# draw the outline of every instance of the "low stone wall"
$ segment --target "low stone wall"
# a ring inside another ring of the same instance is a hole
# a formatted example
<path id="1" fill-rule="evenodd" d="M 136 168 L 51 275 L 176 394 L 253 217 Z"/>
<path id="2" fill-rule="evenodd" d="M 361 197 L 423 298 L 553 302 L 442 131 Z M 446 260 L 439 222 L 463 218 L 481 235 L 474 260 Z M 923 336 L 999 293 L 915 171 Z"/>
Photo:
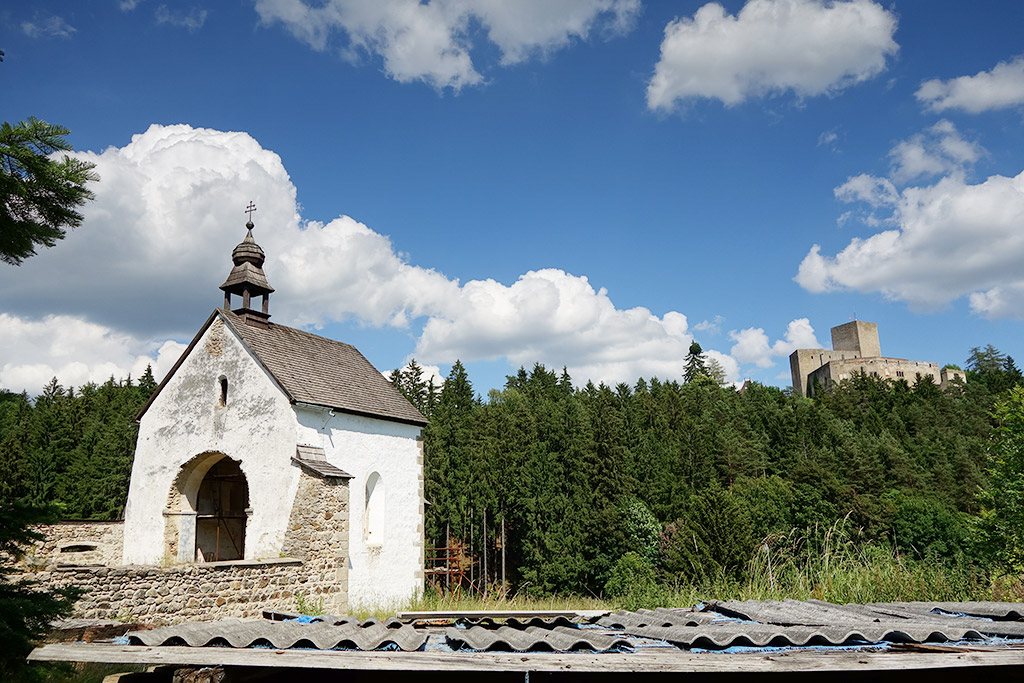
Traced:
<path id="1" fill-rule="evenodd" d="M 43 534 L 47 537 L 34 546 L 26 557 L 27 564 L 36 569 L 53 568 L 56 564 L 85 565 L 97 564 L 108 565 L 121 565 L 123 540 L 123 521 L 71 521 L 38 526 L 33 529 Z"/>
<path id="2" fill-rule="evenodd" d="M 73 585 L 88 591 L 76 604 L 74 617 L 92 619 L 113 619 L 159 625 L 195 620 L 207 621 L 228 618 L 259 618 L 264 609 L 296 612 L 300 598 L 309 606 L 319 605 L 327 612 L 344 599 L 345 587 L 342 583 L 312 576 L 301 560 L 283 558 L 260 561 L 221 562 L 163 567 L 133 565 L 120 567 L 61 567 L 33 574 L 32 578 L 53 586 Z"/>

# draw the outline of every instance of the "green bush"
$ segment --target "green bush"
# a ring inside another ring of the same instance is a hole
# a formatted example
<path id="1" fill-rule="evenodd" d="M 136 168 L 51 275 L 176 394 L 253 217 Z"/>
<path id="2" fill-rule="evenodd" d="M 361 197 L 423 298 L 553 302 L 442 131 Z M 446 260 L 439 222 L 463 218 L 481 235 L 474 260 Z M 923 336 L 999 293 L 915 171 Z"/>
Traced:
<path id="1" fill-rule="evenodd" d="M 640 607 L 651 606 L 657 601 L 657 586 L 654 569 L 648 561 L 638 553 L 630 551 L 626 553 L 616 562 L 611 571 L 610 577 L 605 585 L 605 591 L 608 596 L 618 600 L 625 609 L 636 609 Z"/>
<path id="2" fill-rule="evenodd" d="M 971 543 L 965 515 L 930 497 L 894 491 L 889 491 L 883 497 L 884 502 L 892 507 L 892 517 L 889 523 L 889 529 L 894 545 L 901 551 L 909 554 L 916 559 L 935 558 L 950 559 L 962 554 L 968 549 Z"/>

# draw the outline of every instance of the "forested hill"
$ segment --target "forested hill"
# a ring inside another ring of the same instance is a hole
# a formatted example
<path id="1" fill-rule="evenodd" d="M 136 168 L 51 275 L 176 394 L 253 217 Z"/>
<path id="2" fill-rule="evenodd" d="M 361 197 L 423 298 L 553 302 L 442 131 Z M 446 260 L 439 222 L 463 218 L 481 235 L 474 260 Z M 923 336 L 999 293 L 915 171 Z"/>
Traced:
<path id="1" fill-rule="evenodd" d="M 962 560 L 976 550 L 969 517 L 978 513 L 978 494 L 986 487 L 994 423 L 993 406 L 1023 379 L 1013 360 L 990 347 L 972 350 L 967 382 L 944 391 L 927 379 L 914 386 L 859 374 L 813 401 L 785 391 L 752 383 L 742 393 L 699 376 L 686 383 L 639 380 L 635 385 L 573 387 L 569 376 L 538 366 L 508 378 L 505 388 L 480 401 L 458 362 L 439 391 L 423 383 L 416 366 L 391 378 L 432 419 L 425 436 L 428 545 L 443 546 L 454 538 L 491 553 L 488 576 L 497 577 L 501 526 L 504 519 L 506 560 L 516 584 L 542 592 L 601 592 L 614 564 L 631 551 L 659 570 L 661 577 L 693 582 L 727 575 L 741 580 L 755 548 L 765 539 L 801 531 L 811 535 L 844 519 L 859 543 L 894 546 L 909 556 Z"/>
<path id="2" fill-rule="evenodd" d="M 425 434 L 428 547 L 462 543 L 471 549 L 479 573 L 487 556 L 487 580 L 497 581 L 503 554 L 510 584 L 538 592 L 601 593 L 615 566 L 628 556 L 658 571 L 661 579 L 696 582 L 712 577 L 742 579 L 755 552 L 778 538 L 809 537 L 842 521 L 856 543 L 893 548 L 907 557 L 973 564 L 982 554 L 975 521 L 985 500 L 990 470 L 1002 460 L 993 457 L 995 411 L 1023 379 L 1012 360 L 989 347 L 972 351 L 967 382 L 944 391 L 926 379 L 915 386 L 859 375 L 809 401 L 776 388 L 751 383 L 742 391 L 719 387 L 711 377 L 688 371 L 690 382 L 639 380 L 633 385 L 573 387 L 570 376 L 538 366 L 520 371 L 482 401 L 458 362 L 440 390 L 424 383 L 416 365 L 392 379 L 431 420 Z M 55 379 L 35 398 L 0 391 L 0 496 L 36 504 L 57 504 L 68 519 L 117 519 L 124 510 L 137 426 L 132 420 L 156 385 L 149 372 L 141 378 L 65 389 Z"/>
<path id="3" fill-rule="evenodd" d="M 123 514 L 138 426 L 133 419 L 157 386 L 149 367 L 137 383 L 130 379 L 118 381 L 113 378 L 101 385 L 87 384 L 75 389 L 62 387 L 55 377 L 32 402 L 27 395 L 0 391 L 0 500 L 20 499 L 33 505 L 57 504 L 66 519 L 116 520 Z"/>

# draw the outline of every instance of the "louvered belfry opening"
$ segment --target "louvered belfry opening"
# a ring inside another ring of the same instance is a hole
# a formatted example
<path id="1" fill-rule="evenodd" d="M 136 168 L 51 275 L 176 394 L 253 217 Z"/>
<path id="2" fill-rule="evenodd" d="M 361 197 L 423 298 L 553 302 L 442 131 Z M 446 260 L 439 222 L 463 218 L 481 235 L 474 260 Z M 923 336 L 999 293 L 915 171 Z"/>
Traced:
<path id="1" fill-rule="evenodd" d="M 261 247 L 255 242 L 252 231 L 255 226 L 251 220 L 246 223 L 247 235 L 235 248 L 232 253 L 233 267 L 227 279 L 220 287 L 224 294 L 224 308 L 238 314 L 247 324 L 266 328 L 269 324 L 269 298 L 274 289 L 270 286 L 263 269 L 265 254 Z M 241 307 L 231 309 L 231 295 L 241 296 Z M 262 297 L 260 311 L 253 308 L 253 300 L 257 297 Z"/>
<path id="2" fill-rule="evenodd" d="M 211 467 L 202 480 L 196 499 L 196 560 L 203 562 L 224 561 L 244 559 L 246 522 L 249 500 L 248 485 L 238 463 L 230 458 L 224 457 Z"/>

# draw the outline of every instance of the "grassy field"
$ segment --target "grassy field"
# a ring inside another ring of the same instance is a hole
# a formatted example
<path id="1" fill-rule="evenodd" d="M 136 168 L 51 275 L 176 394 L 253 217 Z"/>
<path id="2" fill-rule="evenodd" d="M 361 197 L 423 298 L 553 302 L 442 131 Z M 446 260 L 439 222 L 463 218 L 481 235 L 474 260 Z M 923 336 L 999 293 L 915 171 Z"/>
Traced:
<path id="1" fill-rule="evenodd" d="M 687 585 L 652 581 L 639 576 L 626 584 L 633 586 L 628 593 L 612 598 L 604 596 L 532 596 L 528 588 L 504 597 L 496 585 L 486 598 L 476 593 L 442 594 L 429 590 L 419 599 L 395 609 L 360 613 L 362 617 L 373 615 L 383 618 L 399 611 L 532 610 L 609 610 L 663 607 L 685 607 L 714 600 L 751 600 L 816 599 L 840 604 L 903 601 L 967 601 L 971 600 L 1024 601 L 1024 581 L 1020 575 L 999 575 L 970 563 L 913 559 L 888 548 L 853 543 L 837 526 L 809 542 L 807 538 L 780 539 L 760 547 L 739 579 L 722 576 Z"/>

